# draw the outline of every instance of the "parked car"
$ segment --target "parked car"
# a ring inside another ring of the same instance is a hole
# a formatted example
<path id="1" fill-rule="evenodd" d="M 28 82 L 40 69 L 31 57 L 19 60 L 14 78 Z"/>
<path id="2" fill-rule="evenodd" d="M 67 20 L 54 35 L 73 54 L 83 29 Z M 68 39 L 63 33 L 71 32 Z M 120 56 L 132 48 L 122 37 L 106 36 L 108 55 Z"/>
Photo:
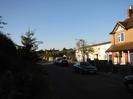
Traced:
<path id="1" fill-rule="evenodd" d="M 87 73 L 96 74 L 97 73 L 97 69 L 96 66 L 94 66 L 88 62 L 76 62 L 72 67 L 72 69 L 76 72 L 82 73 L 80 74 Z"/>
<path id="2" fill-rule="evenodd" d="M 61 61 L 61 65 L 64 66 L 68 66 L 68 60 L 66 59 L 62 59 Z"/>
<path id="3" fill-rule="evenodd" d="M 58 65 L 61 64 L 62 60 L 62 57 L 56 57 L 54 61 L 54 64 Z"/>
<path id="4" fill-rule="evenodd" d="M 67 58 L 62 57 L 58 57 L 54 60 L 54 64 L 62 66 L 68 66 L 68 62 Z"/>
<path id="5" fill-rule="evenodd" d="M 133 92 L 133 75 L 128 75 L 124 77 L 124 83 L 126 87 L 129 92 Z"/>

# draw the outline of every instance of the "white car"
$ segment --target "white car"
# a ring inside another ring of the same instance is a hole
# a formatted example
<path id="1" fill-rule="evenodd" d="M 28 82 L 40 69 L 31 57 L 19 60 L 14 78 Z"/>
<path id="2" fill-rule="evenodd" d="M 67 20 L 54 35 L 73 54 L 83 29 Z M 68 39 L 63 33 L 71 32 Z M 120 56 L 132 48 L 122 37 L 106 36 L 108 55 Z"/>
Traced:
<path id="1" fill-rule="evenodd" d="M 62 57 L 56 57 L 54 61 L 54 64 L 59 65 L 57 64 L 61 64 L 62 60 Z"/>
<path id="2" fill-rule="evenodd" d="M 67 58 L 63 57 L 57 57 L 56 59 L 55 57 L 54 64 L 62 66 L 68 66 L 68 62 Z"/>

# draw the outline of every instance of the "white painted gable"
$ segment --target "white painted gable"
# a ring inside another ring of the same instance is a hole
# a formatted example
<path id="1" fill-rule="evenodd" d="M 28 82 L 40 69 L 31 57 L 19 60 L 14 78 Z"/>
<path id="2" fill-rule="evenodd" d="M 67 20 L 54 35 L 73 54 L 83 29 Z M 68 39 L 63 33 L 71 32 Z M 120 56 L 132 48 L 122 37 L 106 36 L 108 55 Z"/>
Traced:
<path id="1" fill-rule="evenodd" d="M 119 25 L 116 29 L 116 32 L 123 30 L 124 30 L 122 26 Z"/>

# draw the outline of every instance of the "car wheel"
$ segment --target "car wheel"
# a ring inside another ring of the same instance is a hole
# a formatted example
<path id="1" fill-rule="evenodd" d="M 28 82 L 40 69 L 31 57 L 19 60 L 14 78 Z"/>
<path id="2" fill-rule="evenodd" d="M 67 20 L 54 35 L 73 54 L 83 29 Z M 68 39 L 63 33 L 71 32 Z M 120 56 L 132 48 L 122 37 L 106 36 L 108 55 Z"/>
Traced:
<path id="1" fill-rule="evenodd" d="M 127 86 L 129 92 L 133 92 L 133 84 L 129 83 Z"/>
<path id="2" fill-rule="evenodd" d="M 81 74 L 83 74 L 83 70 L 80 69 L 79 72 Z"/>
<path id="3" fill-rule="evenodd" d="M 78 72 L 78 69 L 76 68 L 73 69 L 75 70 L 73 71 Z"/>
<path id="4" fill-rule="evenodd" d="M 73 67 L 72 68 L 72 69 L 75 73 L 75 68 Z"/>

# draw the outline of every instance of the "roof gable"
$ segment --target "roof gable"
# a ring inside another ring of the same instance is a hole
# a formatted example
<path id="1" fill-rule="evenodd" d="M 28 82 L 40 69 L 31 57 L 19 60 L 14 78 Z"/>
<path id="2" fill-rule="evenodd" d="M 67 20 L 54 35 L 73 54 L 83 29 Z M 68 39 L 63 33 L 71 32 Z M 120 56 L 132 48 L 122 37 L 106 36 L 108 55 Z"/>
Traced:
<path id="1" fill-rule="evenodd" d="M 119 21 L 115 26 L 113 30 L 110 34 L 114 34 L 117 30 L 118 32 L 118 28 L 119 26 L 122 27 L 122 28 L 127 30 L 128 29 L 133 28 L 133 17 L 129 17 L 131 18 L 128 18 L 121 22 Z M 120 28 L 119 27 L 119 29 L 120 29 Z"/>
<path id="2" fill-rule="evenodd" d="M 114 34 L 114 33 L 125 29 L 125 27 L 122 23 L 121 25 L 121 22 L 118 22 L 115 26 L 111 33 L 109 34 Z"/>
<path id="3" fill-rule="evenodd" d="M 123 30 L 125 29 L 121 26 L 117 26 L 116 30 L 114 31 L 118 32 L 122 30 Z"/>

